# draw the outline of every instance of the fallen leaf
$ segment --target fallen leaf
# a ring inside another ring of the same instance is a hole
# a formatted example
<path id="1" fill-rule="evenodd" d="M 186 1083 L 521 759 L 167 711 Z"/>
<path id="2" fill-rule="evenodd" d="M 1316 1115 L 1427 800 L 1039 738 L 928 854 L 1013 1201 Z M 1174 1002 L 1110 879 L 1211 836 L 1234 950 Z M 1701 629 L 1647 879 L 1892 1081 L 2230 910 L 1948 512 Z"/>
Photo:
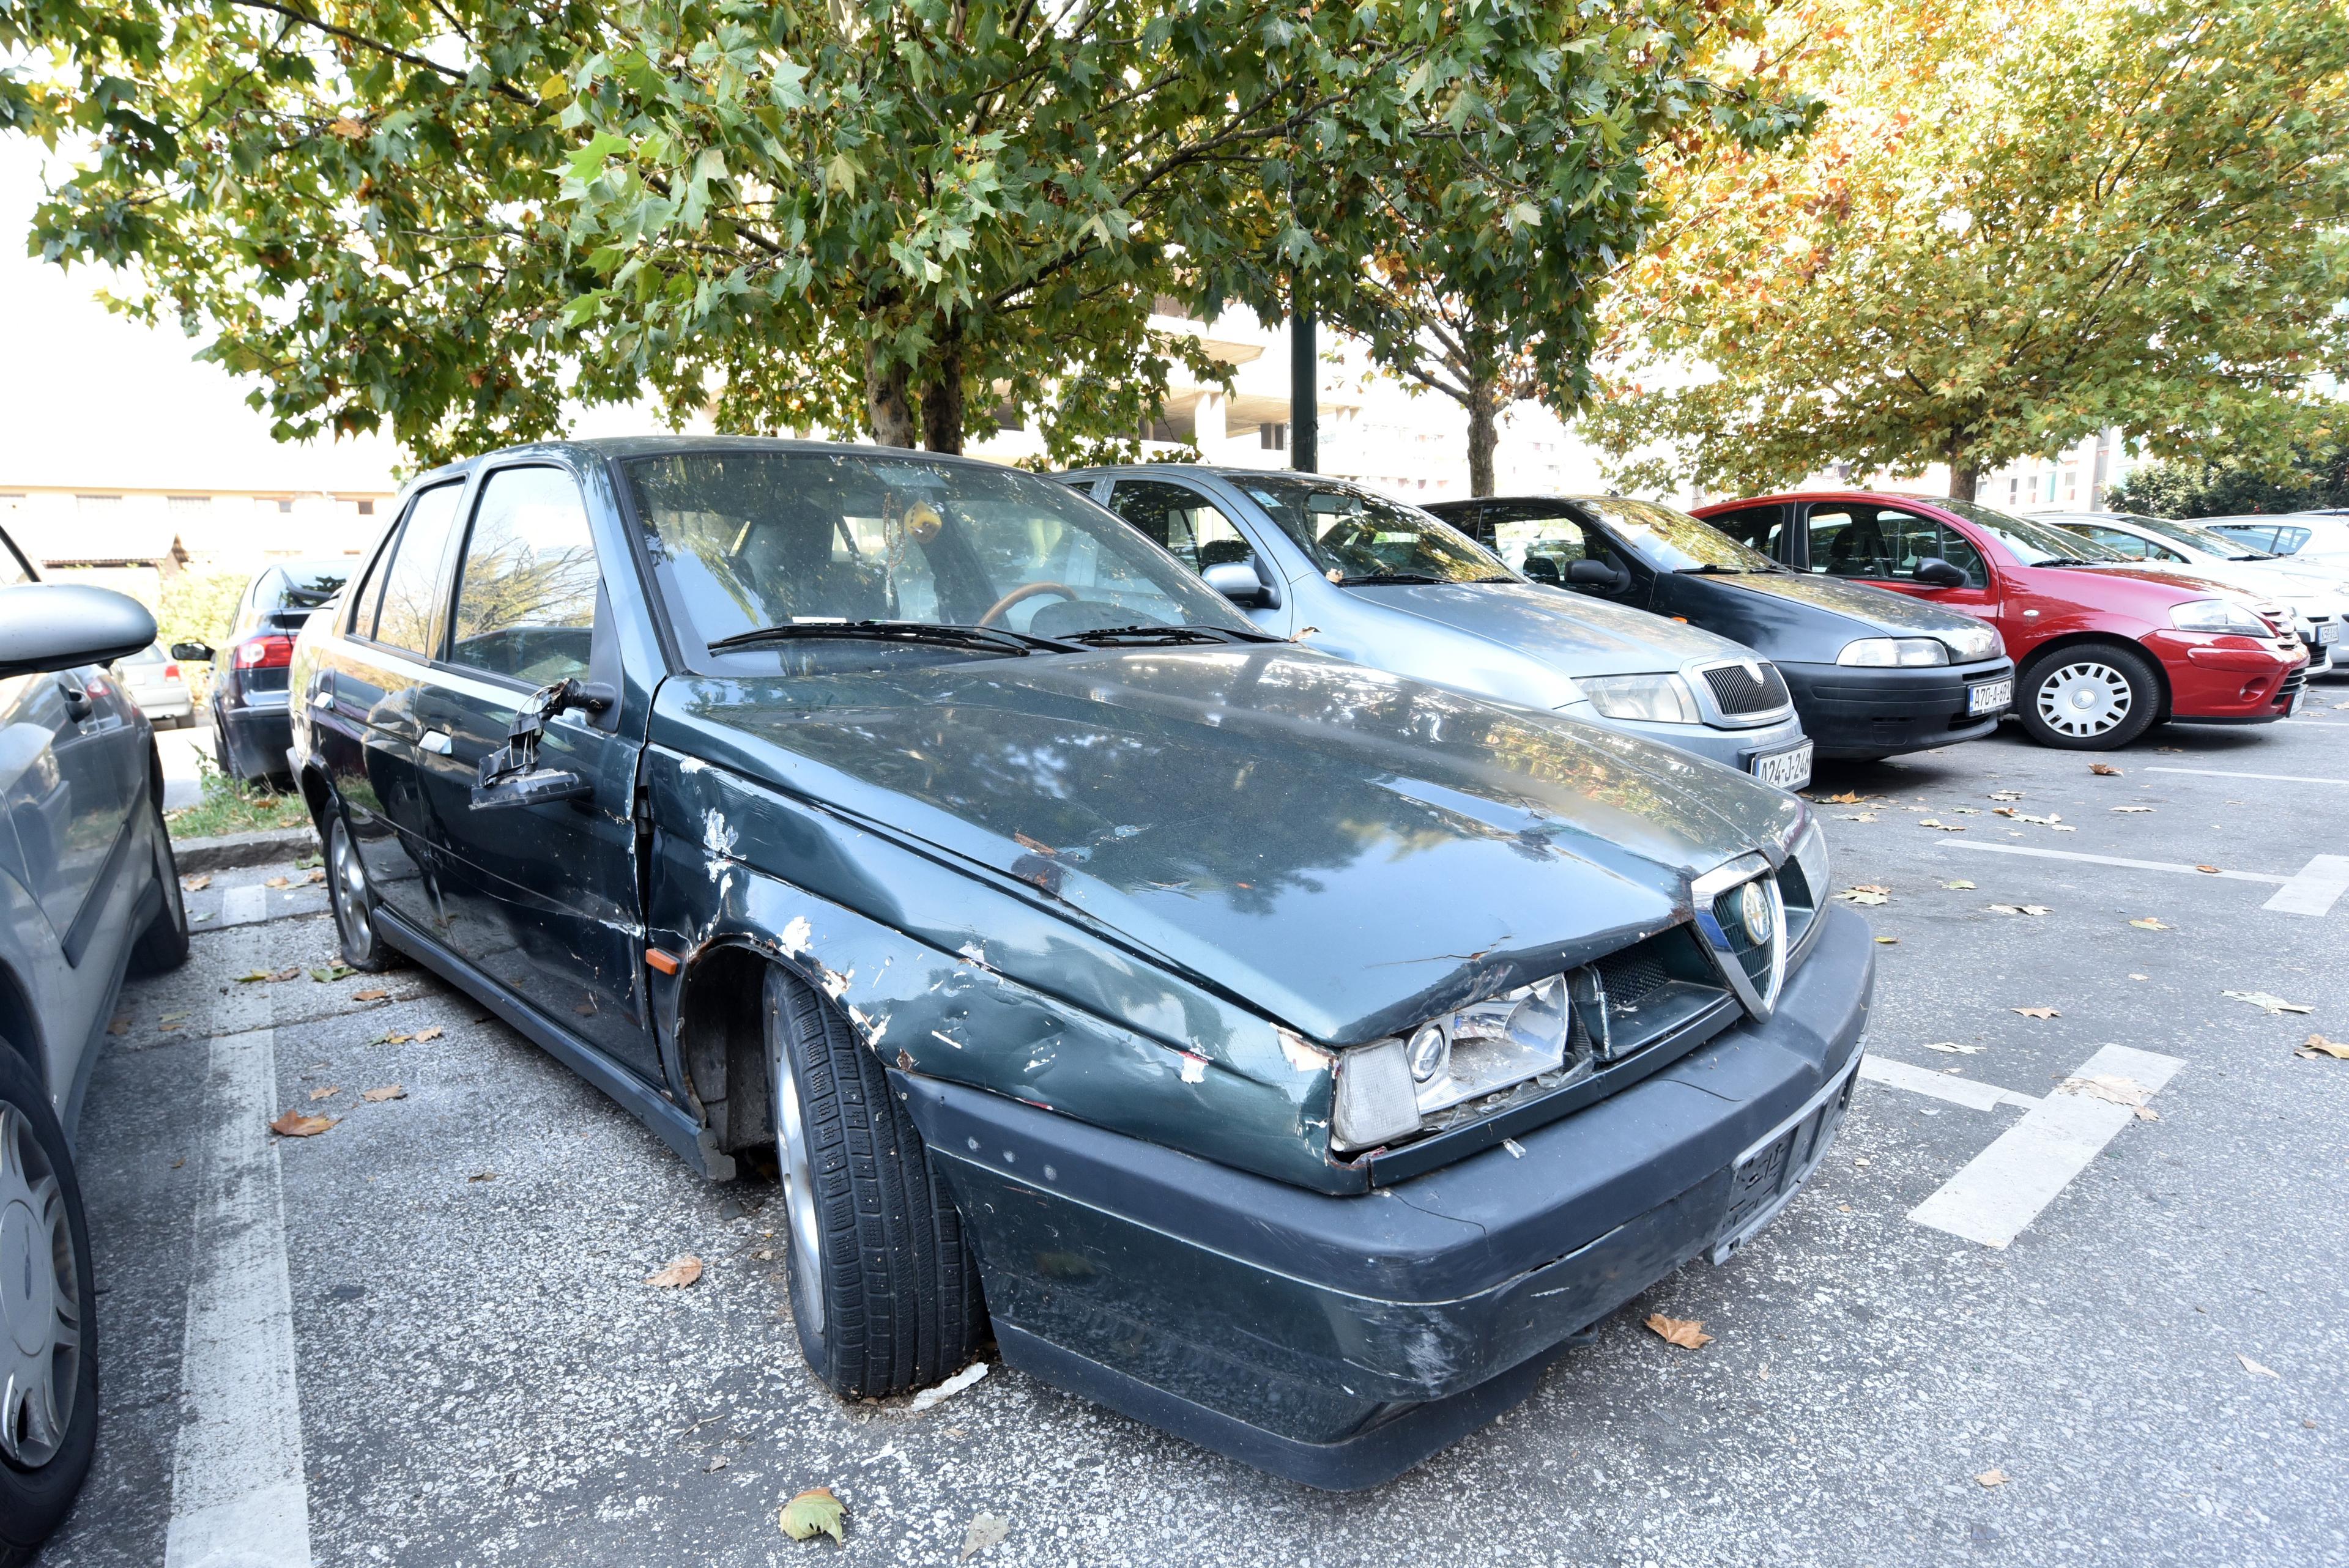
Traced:
<path id="1" fill-rule="evenodd" d="M 1971 891 L 1976 889 L 1977 884 L 1970 880 L 1959 879 L 1942 883 L 1943 889 L 1960 891 Z"/>
<path id="2" fill-rule="evenodd" d="M 2041 1019 L 2054 1018 L 2061 1016 L 2057 1009 L 2051 1007 L 2013 1007 L 2011 1011 L 2024 1016 Z"/>
<path id="3" fill-rule="evenodd" d="M 375 987 L 369 987 L 354 993 L 351 999 L 355 1001 L 369 1002 L 386 999 L 388 995 L 388 991 Z"/>
<path id="4" fill-rule="evenodd" d="M 474 1183 L 490 1181 L 497 1179 L 498 1173 L 493 1171 L 487 1171 L 471 1175 L 467 1178 L 468 1183 Z"/>
<path id="5" fill-rule="evenodd" d="M 270 1125 L 270 1131 L 283 1137 L 304 1138 L 318 1135 L 338 1124 L 336 1119 L 308 1115 L 290 1109 Z"/>
<path id="6" fill-rule="evenodd" d="M 2156 917 L 2132 918 L 2129 923 L 2132 926 L 2143 929 L 2159 931 L 2175 929 Z"/>
<path id="7" fill-rule="evenodd" d="M 1863 798 L 1856 791 L 1845 791 L 1824 798 L 1828 803 L 1846 804 L 1858 804 Z"/>
<path id="8" fill-rule="evenodd" d="M 1022 832 L 1015 830 L 1014 837 L 1016 841 L 1024 847 L 1035 852 L 1049 856 L 1057 854 L 1057 850 Z"/>
<path id="9" fill-rule="evenodd" d="M 2222 993 L 2227 996 L 2260 1007 L 2272 1015 L 2287 1012 L 2309 1015 L 2313 1010 L 2312 1006 L 2292 1003 L 2265 992 L 2242 992 L 2229 990 Z"/>
<path id="10" fill-rule="evenodd" d="M 2194 868 L 2199 872 L 2209 874 L 2219 874 L 2221 869 L 2216 865 L 2203 864 L 2199 864 Z"/>
<path id="11" fill-rule="evenodd" d="M 1961 806 L 1951 809 L 1958 814 L 1982 814 L 1978 809 Z"/>
<path id="12" fill-rule="evenodd" d="M 326 966 L 313 968 L 308 972 L 313 980 L 321 983 L 335 983 L 347 978 L 352 972 L 349 966 L 336 963 Z"/>
<path id="13" fill-rule="evenodd" d="M 662 1288 L 678 1288 L 691 1285 L 701 1277 L 704 1264 L 698 1256 L 688 1253 L 680 1255 L 666 1266 L 645 1278 L 645 1284 Z"/>
<path id="14" fill-rule="evenodd" d="M 269 981 L 271 977 L 270 971 L 255 968 L 235 977 L 236 984 L 247 984 Z"/>
<path id="15" fill-rule="evenodd" d="M 307 883 L 323 883 L 326 880 L 326 872 L 322 870 L 311 870 L 305 880 Z"/>
<path id="16" fill-rule="evenodd" d="M 327 1086 L 310 1092 L 309 1099 L 313 1102 L 330 1098 L 340 1092 L 340 1086 Z"/>
<path id="17" fill-rule="evenodd" d="M 2093 775 L 2111 777 L 2122 775 L 2123 770 L 2111 765 L 2100 762 L 2090 763 L 2090 770 Z"/>
<path id="18" fill-rule="evenodd" d="M 1993 808 L 1993 814 L 2002 817 L 2012 819 L 2018 816 L 2018 812 L 2011 807 Z"/>
<path id="19" fill-rule="evenodd" d="M 728 1467 L 730 1461 L 729 1457 L 723 1454 L 719 1454 L 713 1456 L 704 1469 L 704 1473 L 713 1473 Z"/>
<path id="20" fill-rule="evenodd" d="M 409 1043 L 412 1037 L 405 1033 L 398 1031 L 388 1031 L 376 1037 L 372 1043 L 378 1045 L 396 1045 Z"/>
<path id="21" fill-rule="evenodd" d="M 368 1102 L 379 1103 L 406 1098 L 406 1090 L 402 1085 L 393 1084 L 362 1091 L 361 1099 Z"/>
<path id="22" fill-rule="evenodd" d="M 271 982 L 281 982 L 295 979 L 302 975 L 304 969 L 298 965 L 288 966 L 270 974 L 264 977 Z"/>
<path id="23" fill-rule="evenodd" d="M 1994 1468 L 1979 1474 L 1973 1478 L 1984 1489 L 1992 1489 L 2008 1483 L 2009 1480 L 2002 1469 Z"/>
<path id="24" fill-rule="evenodd" d="M 127 1036 L 133 1021 L 128 1015 L 118 1015 L 111 1018 L 107 1027 L 108 1034 L 116 1037 Z"/>
<path id="25" fill-rule="evenodd" d="M 2252 1375 L 2280 1379 L 2279 1374 L 2245 1354 L 2238 1352 L 2238 1358 L 2246 1371 Z"/>
<path id="26" fill-rule="evenodd" d="M 2155 1091 L 2123 1076 L 2101 1075 L 2090 1078 L 2073 1077 L 2064 1079 L 2055 1092 L 2093 1099 L 2114 1104 L 2133 1108 L 2142 1107 Z"/>
<path id="27" fill-rule="evenodd" d="M 2329 1039 L 2319 1033 L 2312 1033 L 2294 1054 L 2313 1058 L 2321 1055 L 2339 1059 L 2349 1059 L 2349 1045 Z"/>
<path id="28" fill-rule="evenodd" d="M 1899 944 L 1900 939 L 1896 936 L 1889 936 L 1878 935 L 1874 938 L 1875 944 L 1887 945 Z"/>
<path id="29" fill-rule="evenodd" d="M 978 1553 L 1004 1541 L 1008 1535 L 1010 1522 L 1002 1516 L 980 1512 L 968 1522 L 957 1561 L 967 1561 Z"/>
<path id="30" fill-rule="evenodd" d="M 1850 903 L 1866 906 L 1882 905 L 1889 902 L 1885 889 L 1872 887 L 1853 887 L 1842 891 L 1837 896 Z"/>
<path id="31" fill-rule="evenodd" d="M 1925 1044 L 1926 1048 L 1946 1053 L 1969 1055 L 1982 1053 L 1986 1047 L 1980 1045 L 1962 1044 L 1956 1042 L 1930 1042 Z"/>
<path id="32" fill-rule="evenodd" d="M 1985 907 L 1992 912 L 2011 914 L 2042 916 L 2054 913 L 2052 906 L 2031 904 L 2021 904 L 1994 903 Z"/>
<path id="33" fill-rule="evenodd" d="M 306 870 L 321 866 L 323 862 L 322 858 L 316 855 L 305 855 L 297 858 L 294 863 L 296 869 Z"/>
<path id="34" fill-rule="evenodd" d="M 290 879 L 283 876 L 267 878 L 264 885 L 270 888 L 282 889 L 290 885 Z"/>
<path id="35" fill-rule="evenodd" d="M 434 1026 L 416 1032 L 412 1037 L 413 1041 L 419 1043 L 428 1042 L 441 1037 L 444 1032 L 441 1026 Z"/>
<path id="36" fill-rule="evenodd" d="M 2149 975 L 2138 973 L 2131 973 L 2127 977 L 2133 981 L 2145 981 L 2149 980 Z"/>
<path id="37" fill-rule="evenodd" d="M 1714 1336 L 1702 1333 L 1702 1321 L 1677 1319 L 1655 1313 L 1645 1319 L 1645 1326 L 1671 1345 L 1692 1350 L 1711 1342 Z"/>
<path id="38" fill-rule="evenodd" d="M 209 872 L 181 878 L 181 885 L 184 891 L 189 892 L 202 891 L 210 885 L 212 879 Z"/>
<path id="39" fill-rule="evenodd" d="M 796 1541 L 806 1541 L 820 1533 L 829 1533 L 839 1544 L 844 1545 L 844 1506 L 826 1486 L 802 1491 L 792 1499 L 780 1512 L 779 1524 L 784 1534 Z"/>
<path id="40" fill-rule="evenodd" d="M 2149 806 L 2135 805 L 2126 805 L 2111 808 L 2112 811 L 2118 813 L 2152 813 L 2155 809 Z"/>
<path id="41" fill-rule="evenodd" d="M 1951 832 L 1960 832 L 1967 830 L 1963 825 L 1945 824 L 1933 818 L 1920 819 L 1919 826 Z"/>
<path id="42" fill-rule="evenodd" d="M 2010 789 L 2002 789 L 1992 792 L 1986 797 L 1997 800 L 2017 800 L 2024 798 L 2023 791 Z"/>

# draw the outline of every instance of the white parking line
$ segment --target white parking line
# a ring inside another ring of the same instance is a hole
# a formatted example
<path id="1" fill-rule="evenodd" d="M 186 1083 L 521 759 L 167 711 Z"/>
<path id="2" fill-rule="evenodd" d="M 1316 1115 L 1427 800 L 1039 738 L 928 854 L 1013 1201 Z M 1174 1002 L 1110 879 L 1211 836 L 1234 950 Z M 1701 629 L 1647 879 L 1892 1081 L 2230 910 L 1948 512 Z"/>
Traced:
<path id="1" fill-rule="evenodd" d="M 1995 1248 L 2005 1248 L 2137 1116 L 2133 1107 L 2087 1094 L 2056 1092 L 2046 1097 L 1909 1214 L 1913 1222 Z M 2184 1065 L 2180 1059 L 2118 1046 L 2105 1046 L 2076 1071 L 2076 1079 L 2125 1079 L 2151 1097 Z"/>
<path id="2" fill-rule="evenodd" d="M 1972 1109 L 1986 1110 L 2010 1106 L 2027 1109 L 2038 1106 L 2039 1100 L 1998 1087 L 1930 1070 L 1871 1054 L 1863 1058 L 1858 1074 L 1863 1079 L 1939 1099 Z"/>
<path id="3" fill-rule="evenodd" d="M 1977 841 L 1940 843 L 1940 849 L 1988 852 L 2166 872 L 2277 885 L 2278 891 L 2261 906 L 2268 911 L 2319 917 L 2326 915 L 2349 889 L 2349 856 L 2316 855 L 2298 872 L 2291 876 L 2226 870 L 2208 872 L 2195 865 Z"/>
<path id="4" fill-rule="evenodd" d="M 214 1012 L 204 1110 L 210 1138 L 203 1151 L 181 1376 L 181 1408 L 174 1451 L 171 1509 L 165 1546 L 165 1568 L 309 1568 L 311 1555 L 278 1153 L 268 1130 L 278 1088 L 266 987 L 237 985 Z M 255 929 L 233 939 L 238 950 L 229 963 L 260 966 L 265 956 L 263 934 Z M 242 917 L 265 901 L 266 889 L 229 889 L 223 906 Z"/>
<path id="5" fill-rule="evenodd" d="M 2290 880 L 2261 907 L 2271 911 L 2323 917 L 2349 888 L 2349 857 L 2321 855 L 2314 857 L 2302 872 Z"/>
<path id="6" fill-rule="evenodd" d="M 1974 841 L 1944 841 L 1935 846 L 1939 849 L 1980 851 L 2175 872 L 2282 885 L 2294 879 L 2280 875 L 2228 870 L 2206 873 L 2196 865 L 2013 845 Z"/>
<path id="7" fill-rule="evenodd" d="M 2327 785 L 2349 785 L 2349 779 L 2271 774 L 2267 773 L 2152 766 L 2145 769 L 2146 772 Z"/>

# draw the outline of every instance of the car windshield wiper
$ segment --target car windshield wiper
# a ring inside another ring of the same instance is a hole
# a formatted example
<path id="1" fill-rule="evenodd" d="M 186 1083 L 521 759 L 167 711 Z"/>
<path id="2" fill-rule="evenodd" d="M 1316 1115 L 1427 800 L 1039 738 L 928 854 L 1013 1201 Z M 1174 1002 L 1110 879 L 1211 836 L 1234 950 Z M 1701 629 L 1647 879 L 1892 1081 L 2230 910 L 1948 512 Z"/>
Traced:
<path id="1" fill-rule="evenodd" d="M 771 642 L 793 640 L 858 640 L 890 641 L 964 646 L 1023 656 L 1033 652 L 1081 652 L 1080 645 L 997 627 L 894 620 L 866 620 L 855 621 L 808 621 L 781 624 L 730 635 L 706 645 L 712 653 Z"/>
<path id="2" fill-rule="evenodd" d="M 1676 569 L 1675 574 L 1746 574 L 1747 569 L 1707 562 Z"/>
<path id="3" fill-rule="evenodd" d="M 1432 584 L 1451 583 L 1458 580 L 1423 573 L 1381 572 L 1374 573 L 1343 576 L 1339 581 L 1339 586 L 1348 586 L 1371 584 Z"/>
<path id="4" fill-rule="evenodd" d="M 2083 566 L 2124 563 L 2132 564 L 2146 564 L 2146 562 L 2095 562 L 2080 558 L 2065 556 L 2056 556 L 2044 559 L 2036 564 L 2043 566 L 2064 567 L 2069 566 Z"/>
<path id="5" fill-rule="evenodd" d="M 1277 642 L 1287 640 L 1261 631 L 1195 624 L 1137 624 L 1129 625 L 1092 629 L 1068 634 L 1066 641 L 1099 645 L 1131 643 L 1197 644 L 1224 644 L 1250 641 Z"/>

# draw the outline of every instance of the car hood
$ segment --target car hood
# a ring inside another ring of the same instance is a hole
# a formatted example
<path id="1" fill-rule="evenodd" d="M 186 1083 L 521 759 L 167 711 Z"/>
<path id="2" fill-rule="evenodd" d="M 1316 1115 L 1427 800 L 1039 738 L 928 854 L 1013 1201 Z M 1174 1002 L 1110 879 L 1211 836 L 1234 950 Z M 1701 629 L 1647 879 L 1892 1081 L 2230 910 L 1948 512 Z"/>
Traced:
<path id="1" fill-rule="evenodd" d="M 1982 624 L 1971 616 L 1909 595 L 1833 578 L 1788 572 L 1759 573 L 1707 576 L 1710 583 L 1835 614 L 1876 630 L 1900 634 L 1964 631 Z"/>
<path id="2" fill-rule="evenodd" d="M 1344 590 L 1359 601 L 1483 638 L 1540 661 L 1575 677 L 1674 670 L 1695 659 L 1751 657 L 1750 650 L 1716 634 L 1664 616 L 1609 603 L 1564 590 L 1519 583 L 1371 585 Z"/>
<path id="3" fill-rule="evenodd" d="M 862 829 L 924 847 L 1330 1045 L 1370 1039 L 1478 994 L 1572 966 L 1683 917 L 1688 878 L 1791 837 L 1804 810 L 1793 797 L 1669 748 L 1562 718 L 1497 705 L 1285 645 L 967 661 L 909 674 L 667 681 L 657 700 L 651 740 L 849 817 Z M 881 888 L 856 896 L 883 904 L 898 894 Z"/>

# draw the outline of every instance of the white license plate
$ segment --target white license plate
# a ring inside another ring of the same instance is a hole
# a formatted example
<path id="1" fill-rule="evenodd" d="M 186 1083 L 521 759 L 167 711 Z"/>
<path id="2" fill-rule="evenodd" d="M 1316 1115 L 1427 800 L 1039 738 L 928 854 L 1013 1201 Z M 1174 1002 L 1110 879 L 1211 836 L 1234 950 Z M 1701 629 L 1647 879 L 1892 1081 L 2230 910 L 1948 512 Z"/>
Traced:
<path id="1" fill-rule="evenodd" d="M 1812 769 L 1813 743 L 1806 739 L 1798 745 L 1777 752 L 1755 757 L 1750 764 L 1754 776 L 1762 781 L 1789 790 L 1800 789 L 1810 781 Z"/>
<path id="2" fill-rule="evenodd" d="M 2286 717 L 2296 717 L 2301 714 L 2307 697 L 2307 691 L 2303 688 L 2292 694 L 2288 703 Z"/>
<path id="3" fill-rule="evenodd" d="M 2339 623 L 2320 625 L 2315 628 L 2317 643 L 2321 645 L 2329 645 L 2336 644 L 2341 640 L 2342 627 Z"/>
<path id="4" fill-rule="evenodd" d="M 2011 706 L 2013 696 L 2013 680 L 2008 678 L 1977 684 L 1968 688 L 1968 716 L 1976 716 L 2006 708 Z"/>

